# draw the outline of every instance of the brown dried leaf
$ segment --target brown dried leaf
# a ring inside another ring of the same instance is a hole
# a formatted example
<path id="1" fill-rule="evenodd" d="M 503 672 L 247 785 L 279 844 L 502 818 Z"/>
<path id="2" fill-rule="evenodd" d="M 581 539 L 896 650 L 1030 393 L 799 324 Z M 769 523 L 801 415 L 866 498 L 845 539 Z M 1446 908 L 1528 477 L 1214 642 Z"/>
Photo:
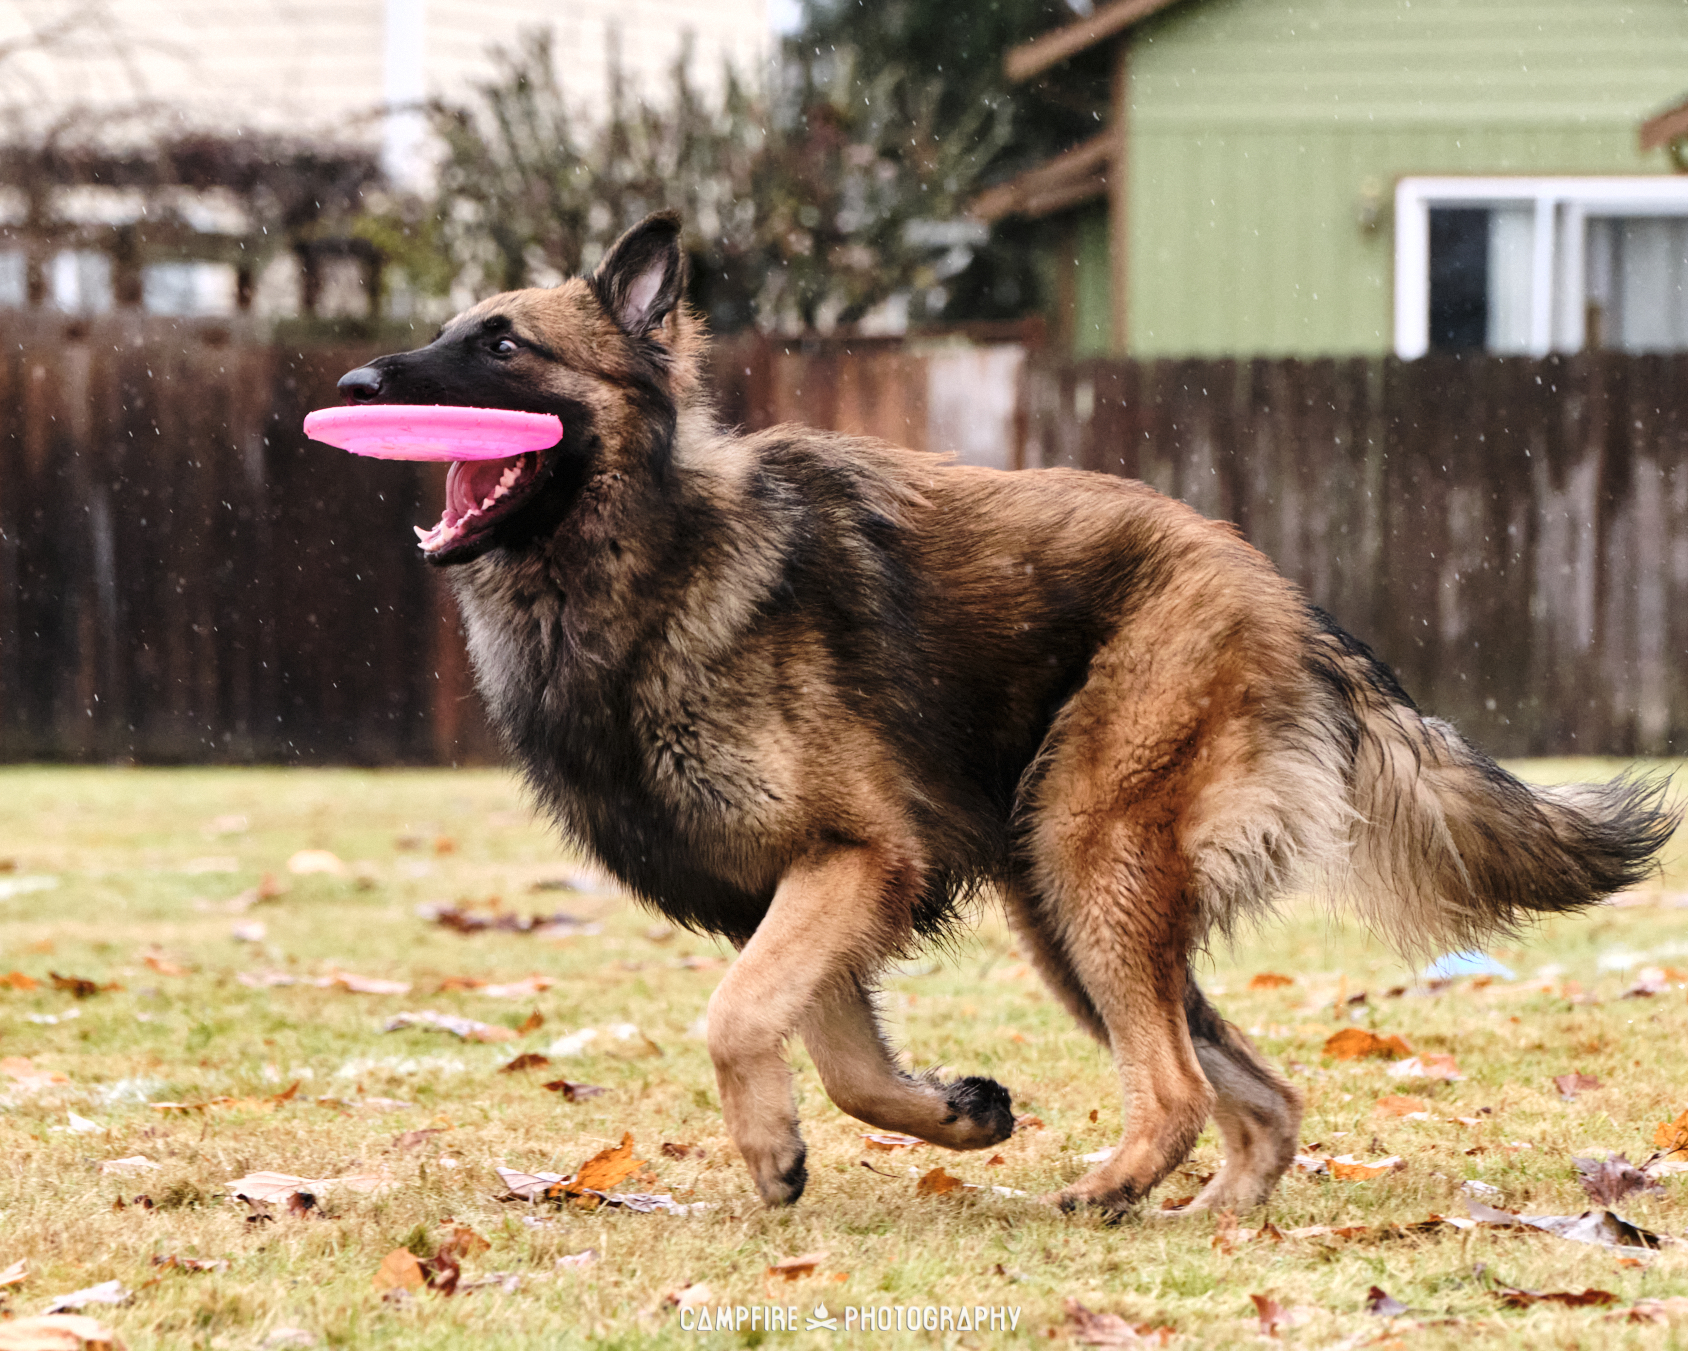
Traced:
<path id="1" fill-rule="evenodd" d="M 1688 1319 L 1688 1296 L 1641 1299 L 1628 1308 L 1617 1310 L 1604 1316 L 1607 1320 L 1619 1320 L 1637 1323 L 1668 1324 L 1677 1318 Z"/>
<path id="2" fill-rule="evenodd" d="M 427 1284 L 427 1276 L 420 1261 L 406 1247 L 393 1250 L 384 1258 L 373 1278 L 373 1284 L 376 1289 L 384 1291 L 397 1289 L 420 1290 Z"/>
<path id="3" fill-rule="evenodd" d="M 54 989 L 67 992 L 79 999 L 86 998 L 98 993 L 110 991 L 119 991 L 123 988 L 119 983 L 113 982 L 102 985 L 92 980 L 74 976 L 63 976 L 56 972 L 48 972 Z"/>
<path id="4" fill-rule="evenodd" d="M 633 1158 L 633 1135 L 626 1131 L 619 1146 L 603 1150 L 582 1164 L 569 1191 L 608 1191 L 643 1166 L 647 1161 Z"/>
<path id="5" fill-rule="evenodd" d="M 765 1275 L 769 1278 L 782 1277 L 790 1282 L 813 1274 L 818 1266 L 830 1254 L 823 1250 L 783 1259 L 767 1267 Z"/>
<path id="6" fill-rule="evenodd" d="M 20 1259 L 0 1273 L 0 1288 L 8 1287 L 19 1284 L 28 1279 L 29 1275 L 27 1259 Z"/>
<path id="7" fill-rule="evenodd" d="M 1673 1121 L 1661 1123 L 1656 1127 L 1652 1142 L 1655 1148 L 1670 1154 L 1688 1157 L 1688 1111 L 1685 1111 Z"/>
<path id="8" fill-rule="evenodd" d="M 70 1082 L 68 1076 L 59 1071 L 38 1069 L 28 1057 L 11 1056 L 0 1058 L 0 1071 L 20 1085 L 31 1088 L 38 1088 Z"/>
<path id="9" fill-rule="evenodd" d="M 1407 1306 L 1403 1305 L 1378 1286 L 1374 1285 L 1369 1288 L 1365 1304 L 1365 1312 L 1371 1315 L 1383 1317 L 1395 1317 L 1408 1312 Z"/>
<path id="10" fill-rule="evenodd" d="M 1067 1332 L 1072 1339 L 1080 1344 L 1094 1346 L 1164 1346 L 1176 1335 L 1172 1327 L 1147 1324 L 1132 1324 L 1119 1315 L 1093 1312 L 1069 1296 L 1064 1302 Z"/>
<path id="11" fill-rule="evenodd" d="M 1633 1193 L 1641 1191 L 1651 1191 L 1661 1195 L 1665 1189 L 1651 1180 L 1622 1154 L 1609 1154 L 1605 1161 L 1581 1158 L 1572 1158 L 1579 1174 L 1582 1188 L 1591 1199 L 1603 1206 L 1615 1205 Z"/>
<path id="12" fill-rule="evenodd" d="M 412 987 L 411 982 L 363 976 L 348 972 L 336 971 L 330 973 L 328 980 L 331 987 L 353 993 L 403 995 L 408 994 Z"/>
<path id="13" fill-rule="evenodd" d="M 1283 974 L 1272 972 L 1262 972 L 1253 976 L 1248 983 L 1247 988 L 1254 991 L 1275 989 L 1295 985 L 1294 978 Z"/>
<path id="14" fill-rule="evenodd" d="M 395 1136 L 392 1142 L 394 1148 L 404 1150 L 412 1149 L 426 1144 L 433 1137 L 446 1132 L 442 1128 L 418 1128 L 401 1133 Z"/>
<path id="15" fill-rule="evenodd" d="M 161 975 L 173 977 L 181 977 L 190 974 L 188 969 L 158 953 L 148 953 L 143 956 L 143 962 L 148 968 Z"/>
<path id="16" fill-rule="evenodd" d="M 702 1146 L 692 1143 L 663 1142 L 660 1152 L 664 1157 L 676 1159 L 697 1158 L 706 1158 L 706 1152 Z"/>
<path id="17" fill-rule="evenodd" d="M 539 1010 L 534 1009 L 518 1028 L 517 1032 L 519 1036 L 529 1035 L 541 1028 L 545 1020 Z"/>
<path id="18" fill-rule="evenodd" d="M 551 1062 L 548 1056 L 537 1053 L 525 1053 L 516 1057 L 502 1067 L 498 1072 L 502 1074 L 511 1074 L 548 1066 Z"/>
<path id="19" fill-rule="evenodd" d="M 926 1143 L 918 1137 L 897 1133 L 863 1133 L 862 1138 L 869 1150 L 890 1151 L 913 1148 Z"/>
<path id="20" fill-rule="evenodd" d="M 1553 1082 L 1563 1098 L 1567 1100 L 1574 1099 L 1580 1092 L 1599 1089 L 1603 1086 L 1597 1077 L 1574 1071 L 1553 1078 Z"/>
<path id="21" fill-rule="evenodd" d="M 543 1087 L 548 1090 L 559 1093 L 566 1101 L 579 1102 L 602 1094 L 608 1091 L 605 1087 L 559 1079 L 543 1083 Z"/>
<path id="22" fill-rule="evenodd" d="M 1276 1338 L 1279 1334 L 1279 1329 L 1288 1319 L 1287 1311 L 1277 1300 L 1269 1295 L 1250 1294 L 1250 1298 L 1256 1307 L 1260 1334 Z"/>
<path id="23" fill-rule="evenodd" d="M 77 1314 L 50 1314 L 0 1323 L 0 1351 L 123 1351 L 125 1345 L 113 1331 L 93 1318 Z"/>
<path id="24" fill-rule="evenodd" d="M 39 988 L 39 981 L 20 971 L 15 970 L 0 977 L 0 987 L 7 987 L 21 991 L 32 991 Z"/>
<path id="25" fill-rule="evenodd" d="M 1323 1053 L 1335 1059 L 1346 1060 L 1366 1058 L 1398 1059 L 1412 1055 L 1412 1049 L 1401 1037 L 1394 1035 L 1384 1038 L 1364 1029 L 1349 1026 L 1328 1038 L 1323 1047 Z"/>
<path id="26" fill-rule="evenodd" d="M 1571 1307 L 1605 1306 L 1617 1303 L 1617 1297 L 1610 1292 L 1587 1287 L 1581 1292 L 1560 1291 L 1545 1292 L 1502 1286 L 1493 1292 L 1505 1307 L 1514 1309 L 1530 1307 L 1537 1304 L 1548 1303 Z"/>
<path id="27" fill-rule="evenodd" d="M 469 1226 L 448 1222 L 444 1227 L 445 1231 L 438 1252 L 459 1259 L 476 1256 L 491 1249 L 491 1243 Z"/>
<path id="28" fill-rule="evenodd" d="M 1397 1117 L 1404 1117 L 1418 1113 L 1428 1113 L 1429 1105 L 1427 1101 L 1418 1097 L 1390 1095 L 1380 1099 L 1374 1105 L 1374 1113 L 1378 1115 Z"/>
<path id="29" fill-rule="evenodd" d="M 940 1164 L 917 1181 L 916 1195 L 921 1196 L 938 1196 L 945 1195 L 961 1190 L 965 1185 L 961 1180 L 949 1175 Z"/>
<path id="30" fill-rule="evenodd" d="M 1014 1133 L 1019 1133 L 1028 1130 L 1043 1129 L 1046 1125 L 1041 1118 L 1035 1115 L 1025 1114 L 1016 1117 L 1014 1123 Z"/>
<path id="31" fill-rule="evenodd" d="M 1381 1177 L 1405 1167 L 1405 1160 L 1395 1155 L 1371 1165 L 1348 1156 L 1326 1160 L 1328 1171 L 1332 1177 L 1339 1180 L 1367 1180 Z"/>
<path id="32" fill-rule="evenodd" d="M 1215 1231 L 1210 1243 L 1211 1248 L 1225 1256 L 1231 1255 L 1240 1235 L 1235 1213 L 1228 1210 L 1219 1213 L 1215 1218 Z"/>
<path id="33" fill-rule="evenodd" d="M 449 1296 L 456 1292 L 461 1274 L 460 1264 L 454 1255 L 449 1252 L 442 1250 L 429 1259 L 419 1262 L 418 1266 L 429 1288 L 442 1295 Z"/>

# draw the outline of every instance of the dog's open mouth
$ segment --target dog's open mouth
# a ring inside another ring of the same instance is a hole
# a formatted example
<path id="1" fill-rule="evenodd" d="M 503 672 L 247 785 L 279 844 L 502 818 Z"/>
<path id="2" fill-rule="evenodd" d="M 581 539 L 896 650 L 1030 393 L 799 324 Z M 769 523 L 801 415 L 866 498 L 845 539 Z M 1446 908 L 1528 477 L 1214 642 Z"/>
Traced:
<path id="1" fill-rule="evenodd" d="M 541 453 L 529 452 L 507 458 L 451 462 L 446 481 L 446 507 L 439 522 L 429 530 L 414 526 L 421 548 L 426 554 L 437 555 L 476 540 L 525 502 L 540 478 Z"/>

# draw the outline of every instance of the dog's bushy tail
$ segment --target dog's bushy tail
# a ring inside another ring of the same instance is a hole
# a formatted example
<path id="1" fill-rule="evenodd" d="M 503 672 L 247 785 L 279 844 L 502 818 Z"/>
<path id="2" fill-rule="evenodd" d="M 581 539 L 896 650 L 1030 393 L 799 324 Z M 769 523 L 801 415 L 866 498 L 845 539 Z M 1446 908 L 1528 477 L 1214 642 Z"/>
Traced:
<path id="1" fill-rule="evenodd" d="M 1314 669 L 1336 697 L 1351 764 L 1350 799 L 1357 816 L 1340 889 L 1367 920 L 1407 952 L 1474 946 L 1519 927 L 1534 915 L 1579 911 L 1645 879 L 1681 821 L 1682 811 L 1665 803 L 1667 777 L 1624 776 L 1607 783 L 1542 787 L 1526 785 L 1462 738 L 1450 724 L 1422 714 L 1385 665 L 1318 611 Z"/>

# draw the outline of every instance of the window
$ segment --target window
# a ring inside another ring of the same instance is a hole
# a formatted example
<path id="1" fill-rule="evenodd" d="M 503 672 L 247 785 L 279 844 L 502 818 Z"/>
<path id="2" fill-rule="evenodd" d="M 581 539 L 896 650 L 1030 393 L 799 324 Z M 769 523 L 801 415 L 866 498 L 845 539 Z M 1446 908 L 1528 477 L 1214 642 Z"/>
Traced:
<path id="1" fill-rule="evenodd" d="M 1433 351 L 1479 351 L 1536 355 L 1598 346 L 1636 352 L 1688 350 L 1688 178 L 1403 178 L 1396 187 L 1395 350 L 1408 359 Z"/>

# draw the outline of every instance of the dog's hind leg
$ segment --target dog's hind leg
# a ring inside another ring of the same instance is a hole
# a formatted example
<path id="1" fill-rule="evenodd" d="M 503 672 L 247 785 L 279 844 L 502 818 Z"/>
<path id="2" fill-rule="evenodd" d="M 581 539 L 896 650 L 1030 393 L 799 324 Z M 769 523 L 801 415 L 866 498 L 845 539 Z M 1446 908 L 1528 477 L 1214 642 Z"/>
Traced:
<path id="1" fill-rule="evenodd" d="M 1240 1029 L 1223 1019 L 1190 978 L 1186 977 L 1185 1011 L 1197 1059 L 1217 1098 L 1214 1115 L 1224 1140 L 1225 1160 L 1219 1172 L 1185 1210 L 1246 1210 L 1263 1202 L 1294 1159 L 1303 1109 L 1302 1095 L 1270 1066 Z"/>
<path id="2" fill-rule="evenodd" d="M 798 1200 L 806 1183 L 805 1150 L 799 1130 L 783 1043 L 833 989 L 853 987 L 859 972 L 875 970 L 906 935 L 913 869 L 878 849 L 852 846 L 800 861 L 786 870 L 766 914 L 708 1003 L 707 1036 L 728 1131 L 745 1159 L 761 1197 L 772 1206 Z"/>
<path id="3" fill-rule="evenodd" d="M 956 1150 L 980 1149 L 1000 1143 L 1012 1134 L 1014 1123 L 1010 1093 L 990 1078 L 968 1076 L 947 1084 L 932 1077 L 907 1075 L 898 1068 L 882 1036 L 867 988 L 858 979 L 831 985 L 801 1022 L 801 1033 L 830 1098 L 845 1113 L 880 1129 L 901 1132 Z"/>
<path id="4" fill-rule="evenodd" d="M 1024 880 L 1016 879 L 1004 884 L 1003 894 L 1008 921 L 1019 943 L 1051 990 L 1080 1025 L 1105 1047 L 1111 1045 L 1107 1027 L 1076 972 L 1034 890 Z"/>

